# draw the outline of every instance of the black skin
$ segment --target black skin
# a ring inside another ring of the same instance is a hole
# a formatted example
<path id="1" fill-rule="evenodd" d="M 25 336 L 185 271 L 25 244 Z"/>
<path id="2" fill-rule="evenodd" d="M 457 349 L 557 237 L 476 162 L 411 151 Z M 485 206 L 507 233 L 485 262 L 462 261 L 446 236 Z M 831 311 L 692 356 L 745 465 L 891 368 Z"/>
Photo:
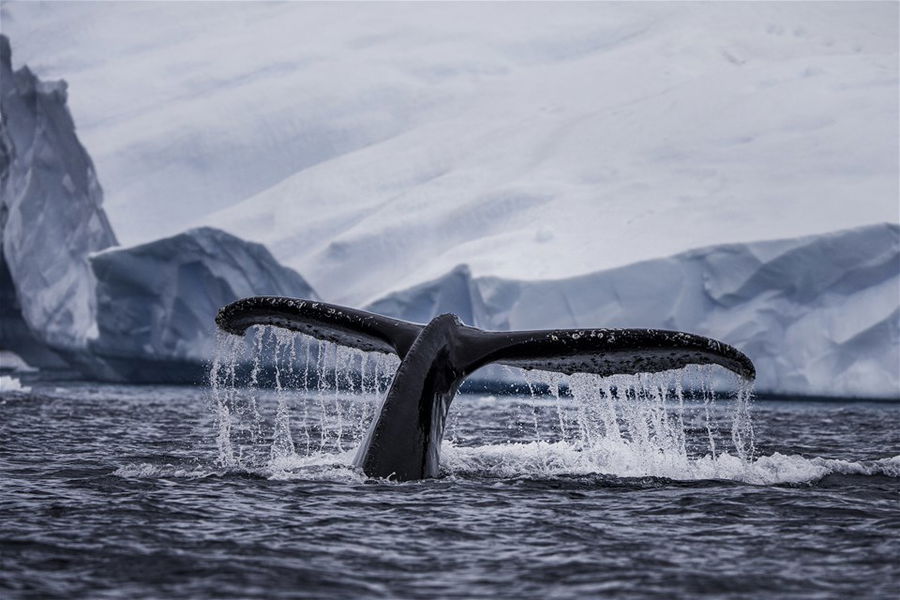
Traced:
<path id="1" fill-rule="evenodd" d="M 457 356 L 462 348 L 457 339 L 459 322 L 454 315 L 441 315 L 424 327 L 398 368 L 379 414 L 368 437 L 361 448 L 357 461 L 367 476 L 393 479 L 404 481 L 438 476 L 439 452 L 447 413 L 451 402 L 465 374 L 460 365 L 465 363 Z"/>
<path id="2" fill-rule="evenodd" d="M 494 362 L 529 369 L 542 369 L 570 374 L 578 372 L 607 375 L 665 371 L 693 364 L 718 364 L 751 381 L 756 375 L 751 360 L 735 348 L 712 339 L 681 332 L 644 329 L 585 329 L 491 332 L 463 325 L 455 315 L 443 314 L 423 326 L 363 311 L 302 299 L 263 296 L 242 299 L 221 309 L 215 321 L 222 330 L 240 336 L 251 325 L 272 325 L 304 333 L 324 340 L 369 351 L 397 354 L 402 360 L 381 409 L 355 461 L 368 477 L 408 481 L 438 476 L 439 453 L 448 409 L 463 378 L 482 366 Z"/>

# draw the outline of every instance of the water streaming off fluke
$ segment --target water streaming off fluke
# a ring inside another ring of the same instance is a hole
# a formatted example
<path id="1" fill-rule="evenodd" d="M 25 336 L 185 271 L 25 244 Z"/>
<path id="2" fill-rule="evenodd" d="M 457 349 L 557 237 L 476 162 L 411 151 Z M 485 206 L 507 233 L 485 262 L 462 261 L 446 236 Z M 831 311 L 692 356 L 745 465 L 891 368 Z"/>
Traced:
<path id="1" fill-rule="evenodd" d="M 505 380 L 524 382 L 525 395 L 459 395 L 451 406 L 442 449 L 444 475 L 525 476 L 589 472 L 679 478 L 728 477 L 751 466 L 754 455 L 753 428 L 750 413 L 751 385 L 734 376 L 729 396 L 716 391 L 725 371 L 716 366 L 695 366 L 652 374 L 601 376 L 505 368 Z M 221 333 L 210 373 L 219 464 L 226 468 L 285 471 L 331 466 L 347 470 L 378 410 L 400 361 L 395 355 L 348 348 L 275 327 L 254 326 L 242 337 Z M 461 411 L 484 411 L 485 417 L 477 430 L 459 425 Z M 505 430 L 506 444 L 486 443 L 482 438 L 486 431 Z"/>

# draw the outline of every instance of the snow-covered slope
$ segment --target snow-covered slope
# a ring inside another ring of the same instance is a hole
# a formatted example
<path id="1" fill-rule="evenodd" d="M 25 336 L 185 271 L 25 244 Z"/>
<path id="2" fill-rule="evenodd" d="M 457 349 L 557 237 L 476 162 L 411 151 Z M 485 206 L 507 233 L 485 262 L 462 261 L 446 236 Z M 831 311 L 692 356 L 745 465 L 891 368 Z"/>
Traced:
<path id="1" fill-rule="evenodd" d="M 14 72 L 11 68 L 11 52 L 8 40 L 0 35 L 0 109 L 3 119 L 0 129 L 2 164 L 0 171 L 0 262 L 0 296 L 11 303 L 2 308 L 4 325 L 1 332 L 6 342 L 16 341 L 23 353 L 40 363 L 48 364 L 47 357 L 34 348 L 36 341 L 29 338 L 28 331 L 42 344 L 65 350 L 83 347 L 94 325 L 94 296 L 87 255 L 115 244 L 116 240 L 102 208 L 102 193 L 90 158 L 76 136 L 74 124 L 66 105 L 66 82 L 42 82 L 26 66 Z"/>
<path id="2" fill-rule="evenodd" d="M 200 227 L 172 237 L 129 248 L 113 248 L 91 256 L 91 266 L 96 277 L 98 337 L 90 342 L 90 350 L 99 357 L 81 365 L 92 374 L 106 380 L 139 381 L 183 381 L 197 376 L 198 369 L 213 356 L 216 336 L 214 318 L 219 308 L 242 297 L 263 294 L 290 296 L 316 299 L 317 295 L 298 274 L 278 264 L 263 246 L 247 242 L 219 230 Z"/>
<path id="3" fill-rule="evenodd" d="M 757 366 L 757 389 L 784 394 L 900 398 L 900 224 L 882 224 L 803 238 L 710 247 L 563 280 L 541 281 L 510 280 L 491 277 L 472 279 L 465 268 L 457 268 L 446 276 L 373 302 L 370 308 L 384 314 L 422 322 L 442 312 L 458 312 L 470 323 L 492 330 L 585 327 L 643 327 L 683 330 L 719 338 L 746 352 Z"/>
<path id="4" fill-rule="evenodd" d="M 179 230 L 187 217 L 265 243 L 277 258 L 302 273 L 326 299 L 358 305 L 433 278 L 464 262 L 476 274 L 521 279 L 564 278 L 713 244 L 797 236 L 898 219 L 898 5 L 894 3 L 779 3 L 373 4 L 234 3 L 225 5 L 116 3 L 4 4 L 4 28 L 22 48 L 22 56 L 51 76 L 65 76 L 78 85 L 75 113 L 105 182 L 116 230 L 128 243 Z"/>

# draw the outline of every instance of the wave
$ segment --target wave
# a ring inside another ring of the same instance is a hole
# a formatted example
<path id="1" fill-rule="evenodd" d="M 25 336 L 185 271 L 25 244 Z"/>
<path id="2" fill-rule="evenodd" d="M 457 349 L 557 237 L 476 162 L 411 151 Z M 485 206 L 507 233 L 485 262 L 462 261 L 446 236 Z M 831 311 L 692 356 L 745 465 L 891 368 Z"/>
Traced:
<path id="1" fill-rule="evenodd" d="M 543 479 L 603 475 L 625 478 L 656 478 L 683 481 L 725 480 L 755 485 L 814 483 L 831 474 L 870 476 L 876 475 L 900 478 L 900 455 L 874 460 L 855 461 L 774 453 L 748 461 L 729 454 L 688 459 L 683 456 L 663 453 L 652 455 L 635 452 L 623 445 L 596 446 L 586 451 L 566 442 L 549 443 L 545 442 L 517 443 L 464 447 L 445 442 L 442 448 L 442 477 L 462 479 Z M 368 478 L 352 465 L 355 451 L 306 455 L 293 454 L 272 459 L 264 464 L 227 467 L 162 465 L 145 463 L 122 465 L 112 474 L 124 478 L 182 478 L 191 479 L 240 475 L 287 481 L 305 480 L 362 483 Z"/>
<path id="2" fill-rule="evenodd" d="M 163 478 L 186 479 L 196 479 L 235 476 L 246 476 L 277 480 L 355 481 L 362 482 L 367 480 L 364 474 L 353 466 L 354 450 L 341 453 L 319 453 L 308 455 L 292 454 L 271 459 L 263 464 L 242 464 L 227 466 L 194 464 L 190 467 L 168 463 L 162 464 L 142 463 L 120 465 L 111 475 L 126 478 L 149 479 Z"/>
<path id="3" fill-rule="evenodd" d="M 111 475 L 126 478 L 148 479 L 169 478 L 199 479 L 208 477 L 221 476 L 227 474 L 227 470 L 196 466 L 188 468 L 171 464 L 136 463 L 123 465 L 114 470 Z"/>
<path id="4" fill-rule="evenodd" d="M 900 456 L 871 461 L 852 461 L 776 453 L 751 460 L 744 460 L 730 454 L 689 458 L 682 454 L 666 453 L 651 454 L 636 452 L 625 444 L 602 444 L 583 451 L 568 443 L 533 442 L 525 444 L 508 444 L 473 447 L 454 447 L 445 445 L 442 456 L 443 468 L 448 475 L 467 476 L 552 478 L 561 476 L 608 475 L 625 478 L 652 477 L 683 481 L 726 480 L 758 485 L 813 482 L 833 473 L 900 477 Z"/>

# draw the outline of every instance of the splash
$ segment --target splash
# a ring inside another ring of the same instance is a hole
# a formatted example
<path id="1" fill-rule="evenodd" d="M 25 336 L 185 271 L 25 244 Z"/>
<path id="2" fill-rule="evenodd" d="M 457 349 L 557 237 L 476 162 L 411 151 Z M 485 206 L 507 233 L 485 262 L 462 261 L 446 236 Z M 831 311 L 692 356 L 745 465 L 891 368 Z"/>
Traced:
<path id="1" fill-rule="evenodd" d="M 0 378 L 0 392 L 10 392 L 27 393 L 31 391 L 31 388 L 27 386 L 23 386 L 18 378 L 12 376 L 2 375 Z"/>
<path id="2" fill-rule="evenodd" d="M 737 379 L 730 388 L 737 390 L 723 401 L 715 367 L 695 366 L 680 370 L 630 376 L 565 375 L 539 371 L 515 371 L 516 377 L 527 385 L 528 395 L 503 398 L 457 399 L 451 407 L 441 455 L 444 474 L 480 472 L 498 476 L 604 473 L 626 476 L 654 476 L 678 478 L 736 477 L 754 481 L 766 479 L 752 474 L 755 450 L 751 413 L 751 386 Z M 210 371 L 218 467 L 290 476 L 292 472 L 310 473 L 324 469 L 349 469 L 391 383 L 399 361 L 396 356 L 351 349 L 280 329 L 256 326 L 244 338 L 220 333 L 217 352 Z"/>
<path id="3" fill-rule="evenodd" d="M 461 479 L 474 478 L 515 478 L 544 479 L 602 474 L 625 478 L 655 477 L 681 481 L 722 480 L 762 485 L 809 483 L 833 474 L 900 477 L 900 456 L 871 460 L 852 461 L 776 453 L 746 462 L 730 454 L 708 455 L 695 459 L 687 459 L 683 456 L 662 455 L 648 456 L 628 446 L 606 443 L 587 451 L 581 451 L 569 444 L 538 442 L 462 447 L 445 442 L 442 451 L 442 471 L 445 476 Z"/>

